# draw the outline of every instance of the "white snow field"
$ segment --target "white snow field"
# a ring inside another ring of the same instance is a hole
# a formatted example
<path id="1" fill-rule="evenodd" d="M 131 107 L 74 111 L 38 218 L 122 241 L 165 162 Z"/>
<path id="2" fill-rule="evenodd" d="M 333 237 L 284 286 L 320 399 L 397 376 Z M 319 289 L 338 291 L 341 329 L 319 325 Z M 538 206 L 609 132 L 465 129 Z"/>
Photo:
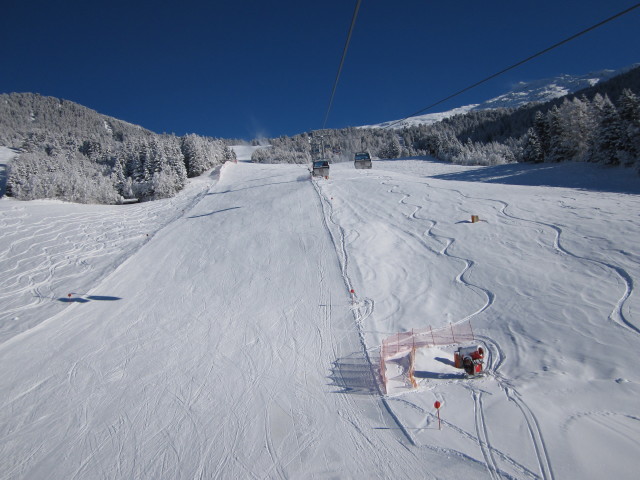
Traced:
<path id="1" fill-rule="evenodd" d="M 638 478 L 640 440 L 640 322 L 637 286 L 640 276 L 640 181 L 635 172 L 578 164 L 465 167 L 424 160 L 376 161 L 372 170 L 355 170 L 351 163 L 332 165 L 330 178 L 310 181 L 307 166 L 239 163 L 192 181 L 176 198 L 143 204 L 116 206 L 77 205 L 54 201 L 19 202 L 3 197 L 0 204 L 0 479 L 319 478 L 512 478 L 517 479 Z M 452 366 L 455 344 L 417 351 L 417 389 L 406 387 L 401 362 L 388 365 L 389 393 L 383 396 L 378 369 L 379 345 L 386 336 L 416 328 L 438 328 L 469 320 L 486 353 L 484 377 L 469 379 Z M 441 431 L 433 404 L 440 400 Z"/>

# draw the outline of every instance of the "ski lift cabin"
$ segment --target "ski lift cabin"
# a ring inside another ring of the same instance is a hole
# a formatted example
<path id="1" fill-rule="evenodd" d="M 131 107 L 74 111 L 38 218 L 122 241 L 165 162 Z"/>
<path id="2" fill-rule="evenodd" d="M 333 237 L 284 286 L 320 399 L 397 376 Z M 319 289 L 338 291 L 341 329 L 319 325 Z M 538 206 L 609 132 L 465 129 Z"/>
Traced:
<path id="1" fill-rule="evenodd" d="M 329 177 L 329 162 L 326 160 L 319 160 L 313 162 L 312 171 L 312 176 Z"/>
<path id="2" fill-rule="evenodd" d="M 356 169 L 372 169 L 372 163 L 371 158 L 368 152 L 356 152 L 354 159 L 354 165 Z"/>

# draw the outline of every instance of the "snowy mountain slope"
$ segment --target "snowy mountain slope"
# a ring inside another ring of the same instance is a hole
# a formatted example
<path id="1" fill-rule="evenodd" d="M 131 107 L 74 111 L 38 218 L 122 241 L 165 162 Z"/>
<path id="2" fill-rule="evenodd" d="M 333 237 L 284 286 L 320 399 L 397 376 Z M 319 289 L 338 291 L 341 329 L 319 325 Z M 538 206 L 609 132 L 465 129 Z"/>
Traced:
<path id="1" fill-rule="evenodd" d="M 603 70 L 582 75 L 571 75 L 563 74 L 556 77 L 518 83 L 508 92 L 504 94 L 477 104 L 458 107 L 448 111 L 415 116 L 393 125 L 394 130 L 408 126 L 423 124 L 430 125 L 452 116 L 465 113 L 471 110 L 481 110 L 497 108 L 516 108 L 534 102 L 546 102 L 586 88 L 619 75 L 638 66 L 637 64 L 618 70 Z M 363 126 L 367 128 L 384 128 L 396 121 L 387 121 L 379 124 Z"/>
<path id="2" fill-rule="evenodd" d="M 366 174 L 348 170 L 344 174 L 353 181 L 331 182 L 325 188 L 336 206 L 334 216 L 349 241 L 353 283 L 362 297 L 370 299 L 376 306 L 364 322 L 368 345 L 378 345 L 389 332 L 440 326 L 470 318 L 490 357 L 487 365 L 492 375 L 478 384 L 459 379 L 459 372 L 448 366 L 453 351 L 422 351 L 416 374 L 426 395 L 403 394 L 387 400 L 403 425 L 434 426 L 433 402 L 440 399 L 447 407 L 447 433 L 435 439 L 429 430 L 408 431 L 414 443 L 422 448 L 452 450 L 485 462 L 488 476 L 563 478 L 598 476 L 632 478 L 636 463 L 627 457 L 640 441 L 640 425 L 633 395 L 638 392 L 637 378 L 627 364 L 639 342 L 638 298 L 632 289 L 640 270 L 633 243 L 638 234 L 637 195 L 601 194 L 565 189 L 464 182 L 491 168 L 434 176 L 418 162 L 384 162 L 380 169 Z M 565 167 L 546 169 L 549 180 L 580 175 L 580 170 Z M 513 180 L 534 170 L 528 166 L 511 172 Z M 470 214 L 477 214 L 485 221 L 471 225 Z"/>
<path id="3" fill-rule="evenodd" d="M 191 179 L 188 187 L 173 198 L 139 204 L 118 206 L 94 205 L 82 205 L 54 200 L 42 200 L 27 202 L 15 201 L 7 197 L 0 199 L 0 301 L 3 307 L 0 311 L 0 343 L 39 324 L 45 319 L 61 311 L 71 302 L 80 300 L 77 296 L 85 295 L 95 283 L 100 281 L 133 253 L 143 246 L 165 225 L 172 221 L 201 196 L 205 194 L 210 183 L 216 179 L 216 169 L 210 175 Z M 66 296 L 72 292 L 72 299 Z"/>
<path id="4" fill-rule="evenodd" d="M 496 108 L 515 108 L 533 102 L 546 102 L 595 85 L 603 81 L 610 79 L 636 66 L 632 66 L 619 70 L 604 70 L 588 73 L 584 75 L 571 75 L 563 74 L 556 77 L 526 82 L 521 82 L 515 86 L 507 93 L 481 103 L 474 108 L 478 110 Z"/>
<path id="5" fill-rule="evenodd" d="M 592 165 L 469 167 L 422 161 L 375 162 L 373 171 L 355 171 L 347 164 L 331 165 L 331 179 L 310 182 L 305 167 L 291 165 L 226 164 L 218 182 L 210 178 L 207 193 L 195 188 L 179 214 L 170 203 L 162 204 L 173 220 L 142 244 L 124 246 L 131 254 L 104 280 L 87 281 L 78 300 L 35 327 L 0 343 L 0 478 L 328 478 L 613 478 L 634 479 L 639 465 L 634 453 L 640 444 L 639 375 L 631 364 L 640 344 L 637 285 L 640 269 L 636 246 L 640 229 L 638 185 L 621 170 L 601 170 Z M 470 318 L 480 342 L 488 349 L 486 378 L 466 381 L 451 364 L 453 346 L 418 351 L 418 390 L 398 389 L 386 397 L 379 396 L 376 371 L 378 346 L 386 335 L 415 328 L 443 326 Z M 22 203 L 7 199 L 0 201 L 1 221 L 27 229 L 44 216 L 45 202 Z M 28 268 L 18 259 L 11 283 L 29 284 L 51 268 L 44 262 Z M 20 244 L 15 238 L 0 237 L 0 247 L 8 259 Z M 442 401 L 443 430 L 438 430 L 433 401 Z M 34 235 L 23 237 L 34 253 L 43 250 Z M 94 216 L 86 216 L 86 227 L 109 229 Z M 79 247 L 93 241 L 72 229 Z M 50 229 L 65 232 L 64 222 L 55 222 Z M 103 215 L 118 211 L 124 207 L 104 207 Z M 470 214 L 479 215 L 483 222 L 471 224 Z M 89 211 L 91 206 L 57 204 Z M 51 297 L 65 297 L 66 288 Z"/>

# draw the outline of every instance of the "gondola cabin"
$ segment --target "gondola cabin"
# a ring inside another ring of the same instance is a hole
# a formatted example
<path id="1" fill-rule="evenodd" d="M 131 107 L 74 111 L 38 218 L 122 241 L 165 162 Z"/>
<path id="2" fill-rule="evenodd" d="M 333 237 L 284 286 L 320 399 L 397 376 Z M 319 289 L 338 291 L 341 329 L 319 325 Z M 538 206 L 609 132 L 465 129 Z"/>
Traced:
<path id="1" fill-rule="evenodd" d="M 329 177 L 329 162 L 326 160 L 319 160 L 313 162 L 312 169 L 312 176 Z"/>
<path id="2" fill-rule="evenodd" d="M 369 152 L 357 152 L 354 157 L 354 165 L 356 169 L 372 169 L 372 161 Z"/>

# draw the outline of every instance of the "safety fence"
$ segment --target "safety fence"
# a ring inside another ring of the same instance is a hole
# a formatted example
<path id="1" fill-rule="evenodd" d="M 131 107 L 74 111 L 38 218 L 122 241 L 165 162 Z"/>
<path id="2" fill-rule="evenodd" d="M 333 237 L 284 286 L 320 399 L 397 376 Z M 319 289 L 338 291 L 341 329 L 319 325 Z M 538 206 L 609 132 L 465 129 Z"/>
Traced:
<path id="1" fill-rule="evenodd" d="M 388 337 L 383 340 L 380 353 L 380 373 L 384 391 L 387 394 L 386 362 L 391 359 L 400 357 L 409 354 L 410 364 L 408 374 L 409 380 L 415 388 L 417 384 L 413 375 L 415 366 L 415 352 L 417 348 L 430 347 L 441 345 L 450 345 L 458 343 L 471 342 L 475 340 L 470 320 L 469 321 L 453 324 L 435 329 L 430 326 L 423 329 L 415 329 L 405 332 L 399 332 Z"/>

